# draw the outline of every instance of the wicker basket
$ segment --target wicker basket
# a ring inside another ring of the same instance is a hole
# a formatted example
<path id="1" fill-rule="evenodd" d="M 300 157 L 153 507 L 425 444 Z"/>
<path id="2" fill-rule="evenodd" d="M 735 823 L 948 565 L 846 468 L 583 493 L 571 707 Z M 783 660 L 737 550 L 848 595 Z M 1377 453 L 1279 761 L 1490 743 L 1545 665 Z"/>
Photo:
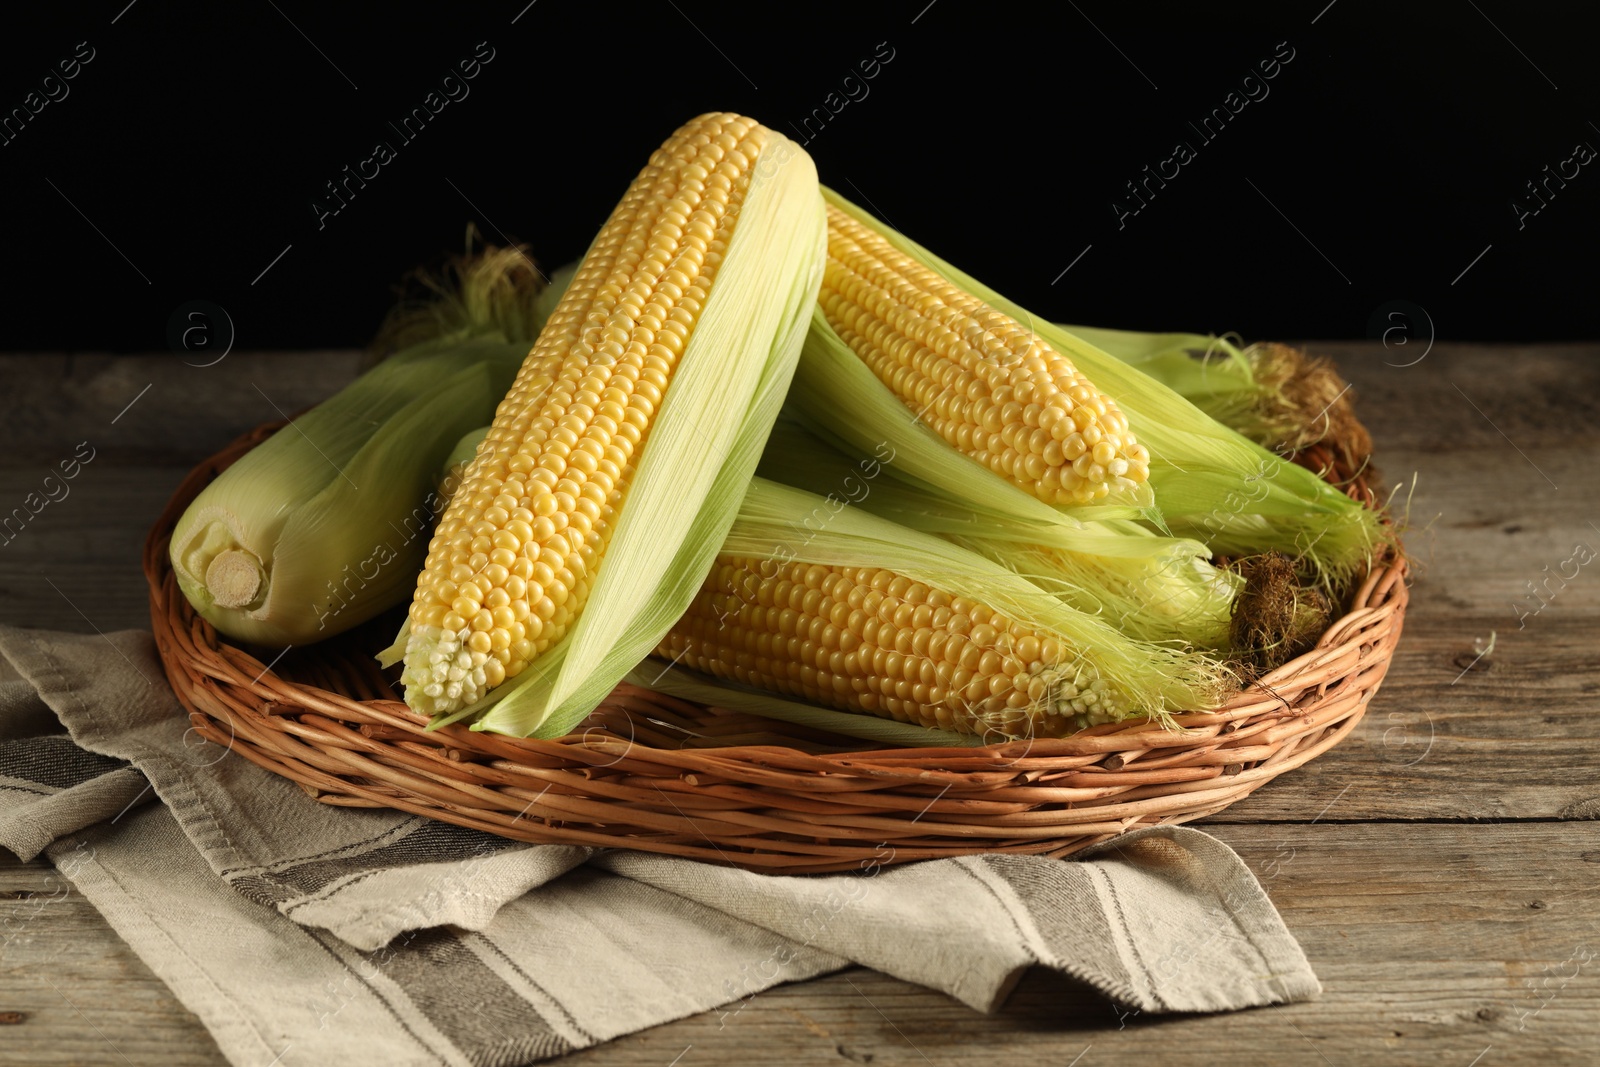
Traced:
<path id="1" fill-rule="evenodd" d="M 517 739 L 453 726 L 426 733 L 371 657 L 390 640 L 401 614 L 382 618 L 324 643 L 262 657 L 224 642 L 178 591 L 168 560 L 168 540 L 185 507 L 210 480 L 278 427 L 273 423 L 246 434 L 188 475 L 151 531 L 144 552 L 155 639 L 170 682 L 200 734 L 297 783 L 323 804 L 399 809 L 519 840 L 633 848 L 780 873 L 833 871 L 987 851 L 1063 856 L 1138 826 L 1188 821 L 1216 812 L 1329 749 L 1353 731 L 1383 679 L 1402 628 L 1407 596 L 1404 559 L 1377 565 L 1312 651 L 1279 668 L 1214 712 L 1178 715 L 1185 732 L 1169 732 L 1142 720 L 1098 726 L 1064 739 L 1034 739 L 981 748 L 867 750 L 862 741 L 688 703 L 623 685 L 573 735 L 557 740 Z M 1350 492 L 1370 505 L 1370 491 L 1355 477 Z M 1313 467 L 1330 457 L 1299 457 Z"/>

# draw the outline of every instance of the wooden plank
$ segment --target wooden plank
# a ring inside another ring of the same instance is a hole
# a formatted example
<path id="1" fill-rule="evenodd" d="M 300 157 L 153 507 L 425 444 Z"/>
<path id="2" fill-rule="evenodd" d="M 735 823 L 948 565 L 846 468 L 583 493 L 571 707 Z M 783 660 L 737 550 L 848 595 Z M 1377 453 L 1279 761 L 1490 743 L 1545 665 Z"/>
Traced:
<path id="1" fill-rule="evenodd" d="M 11 854 L 0 848 L 0 1063 L 45 1067 L 86 1064 L 172 1065 L 176 1067 L 216 1067 L 227 1063 L 202 1025 L 116 934 L 95 909 L 52 868 L 41 862 L 20 865 Z"/>
<path id="2" fill-rule="evenodd" d="M 1063 978 L 1037 971 L 1026 977 L 1003 1011 L 990 1017 L 967 1013 L 942 996 L 870 972 L 854 971 L 760 995 L 723 1027 L 717 1014 L 690 1019 L 571 1057 L 574 1063 L 661 1064 L 692 1044 L 697 1063 L 755 1061 L 766 1050 L 785 1048 L 785 1062 L 959 1063 L 1067 1064 L 1083 1054 L 1082 1063 L 1241 1064 L 1330 1063 L 1386 1062 L 1464 1067 L 1487 1049 L 1482 1065 L 1586 1061 L 1600 1045 L 1600 943 L 1591 920 L 1600 829 L 1592 824 L 1318 826 L 1231 826 L 1214 828 L 1256 871 L 1325 985 L 1324 995 L 1312 1003 L 1213 1016 L 1121 1016 L 1109 1002 Z"/>
<path id="3" fill-rule="evenodd" d="M 1383 453 L 1404 449 L 1450 454 L 1462 448 L 1509 448 L 1507 439 L 1522 449 L 1557 447 L 1600 438 L 1600 346 L 1592 342 L 1536 345 L 1437 343 L 1424 359 L 1406 367 L 1424 351 L 1385 350 L 1374 342 L 1309 342 L 1308 352 L 1330 356 L 1354 387 L 1357 412 L 1372 431 Z"/>
<path id="4" fill-rule="evenodd" d="M 106 445 L 115 463 L 193 463 L 251 425 L 309 406 L 331 394 L 354 377 L 362 358 L 356 351 L 234 353 L 209 368 L 192 365 L 176 354 L 0 354 L 0 379 L 9 383 L 0 403 L 0 465 L 53 463 L 83 439 Z M 1374 432 L 1385 468 L 1398 469 L 1392 455 L 1398 450 L 1452 453 L 1464 448 L 1506 449 L 1506 436 L 1524 450 L 1589 442 L 1600 433 L 1600 349 L 1595 343 L 1528 346 L 1439 343 L 1416 365 L 1400 366 L 1421 354 L 1385 348 L 1374 342 L 1309 342 L 1313 354 L 1330 355 L 1355 387 L 1358 413 Z"/>
<path id="5" fill-rule="evenodd" d="M 1599 473 L 1592 464 L 1600 424 L 1600 363 L 1595 345 L 1523 346 L 1440 345 L 1415 366 L 1400 366 L 1422 353 L 1376 352 L 1371 344 L 1321 343 L 1311 350 L 1332 355 L 1357 391 L 1357 409 L 1372 431 L 1390 485 L 1416 477 L 1406 544 L 1417 566 L 1404 639 L 1366 722 L 1338 748 L 1209 821 L 1303 819 L 1339 797 L 1329 819 L 1587 817 L 1600 813 L 1600 723 L 1593 714 L 1600 673 L 1592 648 L 1600 604 L 1600 563 L 1580 568 L 1572 562 L 1577 545 L 1600 552 Z M 1494 653 L 1472 663 L 1493 634 Z"/>
<path id="6" fill-rule="evenodd" d="M 1335 356 L 1359 392 L 1358 409 L 1372 430 L 1391 485 L 1417 475 L 1406 542 L 1417 568 L 1404 636 L 1383 688 L 1360 728 L 1338 748 L 1208 821 L 1301 820 L 1339 797 L 1328 818 L 1548 818 L 1600 816 L 1600 723 L 1594 711 L 1600 668 L 1592 650 L 1600 608 L 1600 560 L 1579 567 L 1590 551 L 1600 553 L 1600 474 L 1591 463 L 1600 431 L 1600 365 L 1595 346 L 1442 346 L 1414 367 L 1389 367 L 1367 345 L 1313 345 Z M 1476 658 L 1493 637 L 1493 654 Z"/>
<path id="7" fill-rule="evenodd" d="M 1214 826 L 1257 873 L 1325 985 L 1324 995 L 1312 1003 L 1220 1015 L 1150 1017 L 1120 1013 L 1108 1002 L 1068 980 L 1037 971 L 1028 974 L 1001 1013 L 986 1017 L 928 990 L 860 969 L 759 994 L 740 1009 L 709 1012 L 573 1055 L 567 1062 L 662 1066 L 692 1045 L 682 1064 L 743 1064 L 771 1059 L 777 1049 L 784 1063 L 857 1063 L 1066 1064 L 1092 1046 L 1081 1063 L 1242 1064 L 1382 1062 L 1465 1067 L 1478 1056 L 1488 1065 L 1587 1062 L 1600 1047 L 1600 938 L 1592 919 L 1600 860 L 1600 823 Z M 18 1063 L 122 1062 L 107 1051 L 112 1042 L 133 1065 L 222 1063 L 205 1033 L 80 897 L 70 893 L 33 922 L 0 967 L 0 1010 L 26 1014 L 0 1045 Z M 48 869 L 0 862 L 0 917 L 29 910 L 20 892 L 54 893 L 60 886 Z M 56 981 L 86 1011 L 102 1038 L 41 979 Z"/>
<path id="8" fill-rule="evenodd" d="M 1510 641 L 1503 632 L 1495 653 L 1464 673 L 1462 667 L 1472 662 L 1473 619 L 1441 621 L 1410 619 L 1390 673 L 1363 722 L 1336 748 L 1209 819 L 1206 823 L 1307 820 L 1327 808 L 1327 819 L 1426 819 L 1593 818 L 1600 814 L 1600 732 L 1593 695 L 1600 689 L 1600 666 L 1594 658 L 1594 624 L 1584 620 L 1547 620 L 1536 635 Z M 1478 618 L 1477 632 L 1487 635 L 1494 620 Z"/>
<path id="9" fill-rule="evenodd" d="M 70 455 L 79 442 L 89 441 L 98 453 L 95 462 L 111 466 L 130 464 L 173 464 L 188 468 L 254 425 L 287 416 L 326 398 L 353 378 L 361 359 L 358 352 L 233 353 L 212 367 L 193 366 L 174 354 L 124 355 L 90 354 L 0 355 L 0 379 L 8 385 L 0 394 L 0 465 L 48 468 Z"/>
<path id="10" fill-rule="evenodd" d="M 1546 818 L 1600 811 L 1600 792 L 1591 769 L 1600 763 L 1600 726 L 1591 707 L 1600 686 L 1600 663 L 1592 655 L 1594 620 L 1600 616 L 1600 560 L 1542 588 L 1548 606 L 1518 621 L 1541 601 L 1528 597 L 1527 583 L 1561 571 L 1579 542 L 1600 552 L 1600 514 L 1590 510 L 1600 486 L 1592 448 L 1572 443 L 1597 428 L 1584 401 L 1557 394 L 1583 391 L 1600 369 L 1594 346 L 1443 346 L 1412 368 L 1386 367 L 1369 344 L 1334 349 L 1361 391 L 1361 409 L 1377 436 L 1389 476 L 1418 472 L 1408 544 L 1418 564 L 1405 638 L 1367 721 L 1342 746 L 1216 817 L 1218 821 L 1307 820 L 1339 796 L 1329 818 Z M 54 372 L 69 397 L 54 423 L 32 424 L 42 436 L 54 432 L 69 456 L 73 442 L 60 420 L 120 395 L 101 383 L 169 375 L 131 410 L 180 428 L 192 412 L 200 422 L 153 446 L 185 458 L 173 465 L 145 466 L 108 445 L 72 482 L 67 498 L 49 504 L 0 550 L 0 621 L 87 632 L 149 625 L 138 555 L 146 528 L 188 468 L 210 446 L 269 413 L 244 377 L 298 382 L 294 402 L 310 403 L 353 373 L 356 355 L 236 355 L 212 369 L 234 375 L 211 378 L 168 357 L 126 357 L 124 370 L 79 358 L 74 369 Z M 1451 381 L 1494 398 L 1496 421 L 1518 406 L 1567 408 L 1568 433 L 1529 439 L 1526 460 L 1461 399 Z M 1449 422 L 1459 447 L 1441 452 L 1413 409 L 1419 402 L 1430 420 L 1452 402 L 1483 426 Z M 0 509 L 40 488 L 43 466 L 0 464 Z M 16 428 L 0 421 L 0 458 L 27 444 Z M 1463 675 L 1462 668 L 1493 632 L 1496 650 Z M 1563 487 L 1551 491 L 1533 464 Z M 72 388 L 91 396 L 74 408 Z M 1516 366 L 1507 383 L 1487 384 Z"/>
<path id="11" fill-rule="evenodd" d="M 21 527 L 9 527 L 0 537 L 0 618 L 6 624 L 85 632 L 149 627 L 148 597 L 140 563 L 146 533 L 190 467 L 102 466 L 98 457 L 66 485 L 67 495 L 45 505 Z M 0 501 L 21 505 L 28 493 L 41 490 L 41 473 L 37 470 L 0 468 Z"/>
<path id="12" fill-rule="evenodd" d="M 1366 721 L 1339 747 L 1221 814 L 1218 820 L 1308 819 L 1352 784 L 1330 817 L 1554 817 L 1600 809 L 1593 768 L 1600 764 L 1600 719 L 1594 714 L 1594 694 L 1600 691 L 1600 656 L 1594 648 L 1595 618 L 1600 612 L 1600 561 L 1585 569 L 1520 629 L 1509 598 L 1551 559 L 1560 568 L 1563 546 L 1583 539 L 1587 520 L 1577 494 L 1549 493 L 1516 534 L 1438 520 L 1427 536 L 1413 536 L 1420 563 L 1402 645 Z M 0 620 L 84 632 L 150 625 L 138 557 L 145 531 L 184 472 L 176 467 L 97 468 L 90 464 L 60 504 L 49 504 L 0 554 Z M 1423 466 L 1415 514 L 1460 514 L 1484 492 L 1483 482 L 1446 467 Z M 0 499 L 19 499 L 36 484 L 30 472 L 0 469 Z M 1493 655 L 1462 671 L 1491 632 L 1498 634 Z M 1485 475 L 1507 472 L 1503 465 L 1485 467 Z M 1600 550 L 1600 537 L 1590 531 L 1588 545 Z M 1441 461 L 1412 453 L 1421 465 Z"/>

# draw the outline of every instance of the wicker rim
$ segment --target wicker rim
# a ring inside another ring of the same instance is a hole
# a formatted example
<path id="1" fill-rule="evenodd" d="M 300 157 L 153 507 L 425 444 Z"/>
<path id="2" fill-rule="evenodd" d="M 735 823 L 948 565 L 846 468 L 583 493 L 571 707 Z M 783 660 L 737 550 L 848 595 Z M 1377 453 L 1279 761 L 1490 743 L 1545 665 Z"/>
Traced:
<path id="1" fill-rule="evenodd" d="M 167 554 L 172 527 L 201 488 L 282 424 L 274 422 L 248 432 L 189 473 L 149 533 L 144 553 L 154 635 L 168 678 L 199 734 L 300 785 L 319 802 L 341 806 L 394 808 L 523 841 L 633 848 L 778 873 L 837 871 L 988 851 L 1064 856 L 1141 825 L 1184 822 L 1214 813 L 1333 747 L 1354 729 L 1383 680 L 1401 632 L 1408 597 L 1404 557 L 1379 562 L 1312 650 L 1271 672 L 1213 712 L 1178 714 L 1179 733 L 1140 719 L 1093 727 L 1066 738 L 1021 740 L 982 748 L 862 749 L 865 742 L 699 705 L 621 684 L 575 734 L 556 740 L 519 739 L 452 726 L 433 731 L 403 704 L 371 655 L 386 641 L 361 628 L 268 662 L 221 639 L 178 592 Z M 1370 506 L 1374 494 L 1357 472 L 1346 491 Z M 1296 457 L 1307 466 L 1332 465 L 1331 450 Z"/>

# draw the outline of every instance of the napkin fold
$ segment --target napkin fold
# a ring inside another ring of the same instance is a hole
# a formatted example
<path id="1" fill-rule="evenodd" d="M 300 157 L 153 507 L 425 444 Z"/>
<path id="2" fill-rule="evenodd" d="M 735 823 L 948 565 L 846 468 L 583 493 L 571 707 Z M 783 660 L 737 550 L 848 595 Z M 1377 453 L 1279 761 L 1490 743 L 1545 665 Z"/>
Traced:
<path id="1" fill-rule="evenodd" d="M 761 990 L 861 964 L 944 992 L 980 1012 L 997 1009 L 1029 966 L 1053 967 L 1144 1013 L 1217 1011 L 1312 999 L 1321 989 L 1302 952 L 1250 871 L 1226 845 L 1191 827 L 1158 827 L 1132 832 L 1074 861 L 994 854 L 879 868 L 872 874 L 772 876 L 641 852 L 521 843 L 399 812 L 318 805 L 297 786 L 196 735 L 166 682 L 148 632 L 88 636 L 0 627 L 0 656 L 18 677 L 0 681 L 0 845 L 26 859 L 45 853 L 210 1031 L 231 1063 L 522 1064 L 715 1008 L 726 1027 Z"/>

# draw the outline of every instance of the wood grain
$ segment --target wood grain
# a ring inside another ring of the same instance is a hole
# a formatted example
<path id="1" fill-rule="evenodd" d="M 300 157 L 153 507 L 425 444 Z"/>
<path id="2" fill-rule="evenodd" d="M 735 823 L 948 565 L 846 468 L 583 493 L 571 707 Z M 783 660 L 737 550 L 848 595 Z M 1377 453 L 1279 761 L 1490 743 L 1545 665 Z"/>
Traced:
<path id="1" fill-rule="evenodd" d="M 1215 817 L 1214 821 L 1307 820 L 1339 796 L 1328 818 L 1549 818 L 1600 810 L 1600 719 L 1592 711 L 1600 676 L 1591 636 L 1600 615 L 1600 561 L 1580 571 L 1538 614 L 1519 621 L 1513 602 L 1532 608 L 1525 584 L 1560 568 L 1578 542 L 1600 549 L 1600 470 L 1591 461 L 1600 429 L 1600 346 L 1539 347 L 1440 345 L 1415 367 L 1389 367 L 1379 346 L 1326 346 L 1352 379 L 1391 485 L 1416 475 L 1407 545 L 1419 564 L 1406 631 L 1385 687 L 1356 733 L 1332 752 Z M 72 483 L 67 498 L 49 505 L 0 551 L 0 621 L 82 631 L 148 626 L 146 596 L 137 557 L 146 527 L 189 467 L 242 429 L 273 415 L 251 383 L 276 382 L 281 406 L 310 404 L 344 384 L 357 366 L 356 354 L 237 354 L 212 368 L 195 369 L 172 357 L 122 357 L 129 367 L 85 357 L 41 357 L 29 363 L 20 392 L 38 401 L 29 437 L 0 450 L 0 511 L 38 488 L 47 468 L 78 442 L 74 420 L 92 409 L 115 412 L 111 383 L 155 380 L 151 390 L 129 413 L 176 427 L 175 435 L 136 446 L 109 439 Z M 1520 455 L 1451 385 L 1484 396 L 1479 402 L 1503 427 L 1530 428 Z M 50 405 L 27 384 L 41 361 L 66 394 Z M 1563 433 L 1533 432 L 1541 422 L 1512 414 L 1525 408 L 1551 412 Z M 1444 420 L 1456 447 L 1440 450 L 1426 420 Z M 1496 634 L 1495 652 L 1464 673 L 1476 646 Z M 0 372 L 16 371 L 21 357 L 0 357 Z M 1565 486 L 1552 491 L 1530 462 Z M 0 421 L 0 441 L 20 433 Z"/>
<path id="2" fill-rule="evenodd" d="M 1483 1064 L 1579 1063 L 1600 1046 L 1600 934 L 1592 920 L 1600 868 L 1600 823 L 1526 823 L 1488 825 L 1384 824 L 1213 827 L 1257 873 L 1324 984 L 1324 994 L 1312 1003 L 1228 1014 L 1160 1017 L 1123 1014 L 1092 991 L 1048 972 L 1031 971 L 1000 1013 L 986 1017 L 934 992 L 860 968 L 758 995 L 736 1014 L 709 1012 L 572 1055 L 569 1062 L 662 1067 L 691 1044 L 681 1063 L 747 1064 L 781 1054 L 781 1063 L 856 1063 L 1065 1064 L 1092 1045 L 1081 1063 L 1262 1064 L 1317 1062 L 1318 1051 L 1333 1064 L 1376 1062 L 1464 1067 L 1488 1047 Z M 0 915 L 37 914 L 0 966 L 0 1009 L 27 1016 L 0 1044 L 0 1061 L 45 1064 L 120 1062 L 107 1048 L 114 1042 L 129 1064 L 221 1064 L 202 1029 L 75 893 L 33 910 L 18 891 L 53 896 L 61 888 L 48 868 L 0 865 Z M 6 1048 L 26 1049 L 29 1059 L 7 1061 Z"/>
<path id="3" fill-rule="evenodd" d="M 0 1017 L 16 1020 L 0 1025 L 0 1063 L 46 1067 L 88 1064 L 172 1065 L 176 1067 L 209 1067 L 226 1063 L 204 1027 L 113 931 L 100 914 L 53 869 L 42 861 L 24 865 L 0 848 Z"/>
<path id="4" fill-rule="evenodd" d="M 331 395 L 354 377 L 362 356 L 354 351 L 277 353 L 234 353 L 212 366 L 193 366 L 174 354 L 128 355 L 82 354 L 0 355 L 0 380 L 8 386 L 0 392 L 0 438 L 5 444 L 0 464 L 44 468 L 69 455 L 77 444 L 87 439 L 109 465 L 165 464 L 189 468 L 252 425 L 291 415 Z"/>
<path id="5" fill-rule="evenodd" d="M 1590 917 L 1600 895 L 1600 655 L 1600 560 L 1548 588 L 1536 615 L 1526 586 L 1559 569 L 1579 543 L 1600 551 L 1600 345 L 1438 345 L 1411 367 L 1420 351 L 1341 343 L 1311 346 L 1334 356 L 1353 383 L 1388 484 L 1408 486 L 1407 545 L 1418 564 L 1406 632 L 1384 688 L 1358 730 L 1338 748 L 1204 823 L 1255 869 L 1322 978 L 1326 993 L 1312 1004 L 1207 1017 L 1122 1018 L 1100 997 L 1052 974 L 1030 973 L 1000 1014 L 982 1017 L 937 994 L 861 969 L 761 994 L 724 1027 L 712 1012 L 570 1056 L 574 1062 L 632 1064 L 832 1063 L 1141 1064 L 1397 1063 L 1442 1065 L 1596 1062 L 1600 1048 L 1600 930 Z M 212 368 L 187 367 L 176 356 L 0 356 L 0 516 L 16 506 L 84 439 L 97 449 L 64 500 L 50 504 L 0 550 L 0 621 L 88 632 L 147 625 L 138 551 L 147 525 L 188 468 L 247 427 L 316 402 L 349 381 L 359 357 L 351 353 L 234 354 Z M 44 866 L 0 859 L 0 920 L 29 918 L 0 954 L 0 1063 L 221 1064 L 206 1033 L 85 902 Z M 1472 662 L 1492 632 L 1495 651 Z"/>

